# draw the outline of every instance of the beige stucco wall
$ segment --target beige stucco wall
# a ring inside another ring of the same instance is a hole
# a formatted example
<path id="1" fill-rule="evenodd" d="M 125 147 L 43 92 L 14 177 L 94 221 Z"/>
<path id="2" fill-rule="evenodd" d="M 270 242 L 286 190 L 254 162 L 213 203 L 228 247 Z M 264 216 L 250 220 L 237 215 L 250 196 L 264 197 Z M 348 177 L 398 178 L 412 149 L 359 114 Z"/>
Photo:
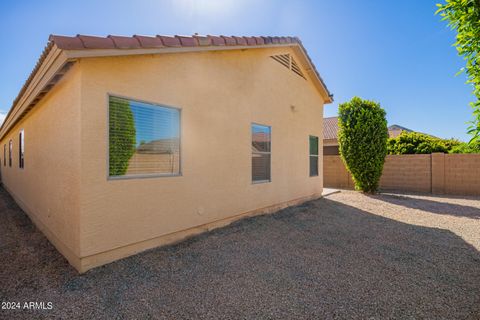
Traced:
<path id="1" fill-rule="evenodd" d="M 116 250 L 129 254 L 138 249 L 121 249 L 126 246 L 262 208 L 309 196 L 319 196 L 322 191 L 322 175 L 309 178 L 309 135 L 317 135 L 322 140 L 323 99 L 313 85 L 270 58 L 271 54 L 294 53 L 288 48 L 225 51 L 81 59 L 78 64 L 82 71 L 81 140 L 81 200 L 80 257 L 87 259 Z M 107 97 L 107 93 L 181 108 L 181 160 L 182 176 L 115 180 L 107 180 Z M 271 183 L 252 184 L 251 179 L 251 122 L 272 126 L 272 156 Z M 323 171 L 320 144 L 319 173 Z"/>
<path id="2" fill-rule="evenodd" d="M 0 142 L 1 166 L 1 173 L 2 183 L 18 203 L 50 240 L 69 260 L 73 264 L 78 266 L 78 258 L 80 254 L 79 230 L 80 186 L 80 82 L 81 76 L 80 69 L 74 66 L 62 80 L 55 86 L 53 90 L 42 99 L 31 112 L 16 125 L 9 132 Z M 25 135 L 25 169 L 19 169 L 19 133 L 23 128 Z M 8 167 L 8 141 L 13 139 L 12 167 Z M 7 144 L 7 166 L 3 164 L 3 145 Z"/>

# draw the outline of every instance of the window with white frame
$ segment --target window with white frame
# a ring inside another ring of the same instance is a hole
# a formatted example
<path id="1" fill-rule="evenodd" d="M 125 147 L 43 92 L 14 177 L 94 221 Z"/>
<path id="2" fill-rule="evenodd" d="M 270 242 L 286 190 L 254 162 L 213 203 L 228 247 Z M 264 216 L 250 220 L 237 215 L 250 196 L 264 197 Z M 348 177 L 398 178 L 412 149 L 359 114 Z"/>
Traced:
<path id="1" fill-rule="evenodd" d="M 11 139 L 9 142 L 9 167 L 13 166 L 12 165 L 12 158 L 13 146 L 13 142 Z"/>
<path id="2" fill-rule="evenodd" d="M 19 134 L 19 168 L 24 168 L 24 130 L 22 129 Z"/>
<path id="3" fill-rule="evenodd" d="M 252 138 L 252 180 L 254 183 L 263 182 L 267 182 L 271 181 L 271 127 L 257 124 L 252 124 L 251 128 Z"/>
<path id="4" fill-rule="evenodd" d="M 109 177 L 123 177 L 149 175 L 180 175 L 180 109 L 112 96 L 109 96 Z"/>
<path id="5" fill-rule="evenodd" d="M 314 136 L 309 136 L 309 158 L 310 166 L 309 164 L 310 171 L 310 175 L 311 177 L 316 176 L 318 176 L 318 159 L 319 149 L 318 144 L 319 140 L 318 137 Z"/>

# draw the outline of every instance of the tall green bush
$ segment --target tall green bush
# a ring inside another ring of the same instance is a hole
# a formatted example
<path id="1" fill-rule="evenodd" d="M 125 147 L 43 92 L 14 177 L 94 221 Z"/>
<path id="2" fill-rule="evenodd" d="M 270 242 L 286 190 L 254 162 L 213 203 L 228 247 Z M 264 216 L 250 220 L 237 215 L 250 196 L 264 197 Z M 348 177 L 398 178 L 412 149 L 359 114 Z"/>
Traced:
<path id="1" fill-rule="evenodd" d="M 132 157 L 135 151 L 136 141 L 136 132 L 133 113 L 130 107 L 129 101 L 124 99 L 114 97 L 110 97 L 109 104 L 109 172 L 110 176 L 115 176 L 124 175 L 127 171 L 130 158 Z"/>
<path id="2" fill-rule="evenodd" d="M 347 168 L 352 175 L 356 189 L 371 193 L 377 191 L 380 177 L 382 173 L 384 162 L 387 152 L 387 142 L 388 134 L 386 116 L 385 112 L 378 103 L 372 101 L 364 100 L 358 97 L 354 97 L 351 101 L 339 105 L 339 149 L 343 160 Z"/>

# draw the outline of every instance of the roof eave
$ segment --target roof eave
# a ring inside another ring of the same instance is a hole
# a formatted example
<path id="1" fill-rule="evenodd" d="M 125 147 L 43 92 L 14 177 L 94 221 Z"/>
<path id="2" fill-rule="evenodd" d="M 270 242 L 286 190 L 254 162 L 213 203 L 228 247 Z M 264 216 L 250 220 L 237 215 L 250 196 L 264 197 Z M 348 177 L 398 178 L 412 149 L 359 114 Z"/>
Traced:
<path id="1" fill-rule="evenodd" d="M 124 49 L 115 48 L 103 49 L 63 49 L 58 47 L 53 41 L 49 41 L 32 72 L 19 93 L 0 128 L 0 140 L 4 137 L 16 123 L 22 119 L 40 100 L 44 96 L 50 91 L 68 69 L 74 61 L 81 58 L 114 56 L 137 55 L 169 53 L 232 50 L 261 49 L 280 47 L 292 47 L 300 53 L 301 61 L 310 77 L 323 98 L 325 103 L 329 103 L 333 102 L 333 96 L 329 91 L 319 74 L 305 49 L 297 37 L 294 42 L 284 43 L 274 43 L 255 45 L 215 45 L 183 47 L 140 48 Z"/>
<path id="2" fill-rule="evenodd" d="M 250 45 L 240 46 L 242 45 L 229 46 L 203 46 L 181 47 L 142 48 L 126 49 L 110 48 L 112 49 L 88 49 L 64 50 L 68 59 L 74 59 L 99 57 L 135 55 L 156 54 L 176 53 L 187 52 L 217 51 L 234 50 L 240 50 L 261 49 L 283 47 L 289 47 L 298 50 L 303 59 L 302 63 L 310 77 L 314 81 L 315 85 L 324 99 L 324 103 L 333 103 L 333 96 L 329 91 L 302 44 L 298 42 L 299 43 L 275 44 Z"/>
<path id="3" fill-rule="evenodd" d="M 64 51 L 60 49 L 53 44 L 48 44 L 38 62 L 25 84 L 12 105 L 3 122 L 0 128 L 0 139 L 3 139 L 6 133 L 36 105 L 53 87 L 65 73 L 68 68 L 65 65 L 69 63 Z"/>

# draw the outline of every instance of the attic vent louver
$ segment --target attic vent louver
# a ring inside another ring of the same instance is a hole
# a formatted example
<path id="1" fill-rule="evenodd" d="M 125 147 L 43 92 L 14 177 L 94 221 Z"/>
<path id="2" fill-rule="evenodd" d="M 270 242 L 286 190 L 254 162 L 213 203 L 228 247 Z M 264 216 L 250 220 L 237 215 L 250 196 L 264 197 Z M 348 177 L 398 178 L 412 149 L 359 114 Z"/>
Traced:
<path id="1" fill-rule="evenodd" d="M 290 54 L 284 54 L 280 55 L 274 55 L 270 57 L 292 71 L 306 80 L 306 78 L 297 63 Z"/>

